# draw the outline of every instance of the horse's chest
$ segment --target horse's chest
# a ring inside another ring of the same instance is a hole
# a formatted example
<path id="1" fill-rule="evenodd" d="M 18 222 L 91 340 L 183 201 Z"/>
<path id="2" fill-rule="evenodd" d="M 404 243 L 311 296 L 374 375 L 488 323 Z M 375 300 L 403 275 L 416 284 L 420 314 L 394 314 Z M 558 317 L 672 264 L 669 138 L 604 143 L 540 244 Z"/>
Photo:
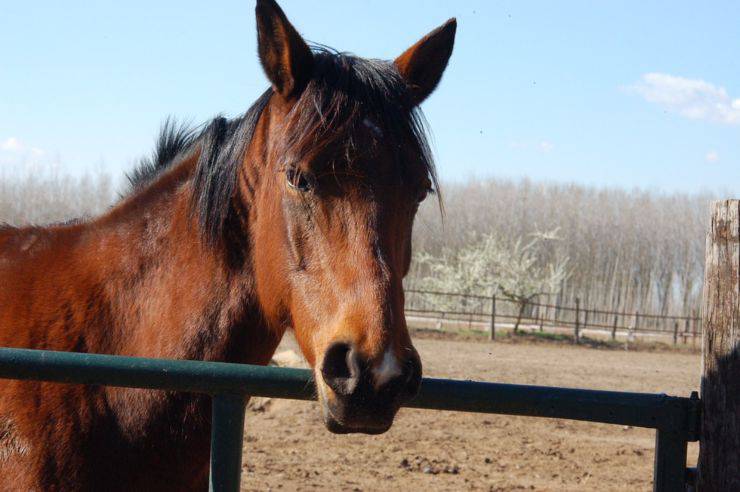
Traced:
<path id="1" fill-rule="evenodd" d="M 107 459 L 120 463 L 125 455 L 128 469 L 122 475 L 137 478 L 131 483 L 145 489 L 188 489 L 206 478 L 210 446 L 210 402 L 207 397 L 193 395 L 131 390 L 126 390 L 137 399 L 135 404 L 116 410 L 111 431 L 105 440 L 98 440 L 95 447 L 111 446 L 111 442 L 118 442 L 119 450 Z"/>
<path id="2" fill-rule="evenodd" d="M 44 405 L 45 415 L 38 417 L 48 424 L 27 429 L 32 435 L 26 440 L 34 444 L 26 452 L 23 476 L 35 476 L 32 480 L 42 490 L 205 490 L 207 482 L 210 436 L 210 403 L 207 397 L 144 390 L 101 388 L 91 392 L 88 386 L 85 399 L 77 392 L 77 402 L 69 392 L 66 401 L 58 400 L 52 405 Z M 13 440 L 4 439 L 12 444 L 19 441 L 16 435 Z"/>

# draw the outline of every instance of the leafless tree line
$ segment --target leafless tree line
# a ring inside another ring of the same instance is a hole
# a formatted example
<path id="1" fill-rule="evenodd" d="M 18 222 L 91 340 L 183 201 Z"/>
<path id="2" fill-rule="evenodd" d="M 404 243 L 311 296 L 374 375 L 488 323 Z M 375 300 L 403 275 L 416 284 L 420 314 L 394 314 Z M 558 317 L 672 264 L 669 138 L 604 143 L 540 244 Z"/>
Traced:
<path id="1" fill-rule="evenodd" d="M 445 217 L 441 219 L 437 204 L 431 199 L 424 203 L 417 219 L 414 236 L 415 250 L 426 255 L 441 256 L 461 249 L 487 235 L 492 235 L 511 244 L 557 230 L 556 239 L 539 242 L 537 255 L 544 266 L 558 258 L 568 258 L 569 273 L 552 297 L 540 301 L 572 306 L 578 296 L 582 307 L 618 311 L 681 315 L 691 315 L 699 306 L 704 260 L 704 245 L 710 195 L 670 194 L 647 191 L 600 188 L 571 184 L 558 184 L 488 179 L 443 186 Z M 416 264 L 408 280 L 408 286 L 429 275 L 422 264 Z"/>
<path id="2" fill-rule="evenodd" d="M 663 314 L 690 315 L 698 306 L 703 275 L 704 243 L 709 195 L 666 194 L 640 190 L 603 189 L 585 186 L 488 179 L 443 186 L 445 215 L 442 220 L 435 200 L 430 198 L 421 207 L 414 231 L 415 252 L 440 256 L 461 250 L 491 235 L 514 246 L 518 242 L 557 230 L 555 239 L 538 242 L 537 256 L 544 266 L 567 257 L 569 271 L 555 297 L 539 300 L 572 305 L 578 296 L 582 306 L 597 309 Z M 0 222 L 15 225 L 57 222 L 100 213 L 116 199 L 114 181 L 105 173 L 74 177 L 53 172 L 29 173 L 12 173 L 0 171 Z M 427 275 L 424 262 L 416 262 L 407 283 L 413 287 L 415 280 Z"/>
<path id="3" fill-rule="evenodd" d="M 8 170 L 0 171 L 0 224 L 21 225 L 33 225 L 63 222 L 71 219 L 94 215 L 103 211 L 112 203 L 116 196 L 113 183 L 109 175 L 104 173 L 76 177 L 58 173 L 48 169 L 44 169 L 37 172 L 15 172 Z"/>

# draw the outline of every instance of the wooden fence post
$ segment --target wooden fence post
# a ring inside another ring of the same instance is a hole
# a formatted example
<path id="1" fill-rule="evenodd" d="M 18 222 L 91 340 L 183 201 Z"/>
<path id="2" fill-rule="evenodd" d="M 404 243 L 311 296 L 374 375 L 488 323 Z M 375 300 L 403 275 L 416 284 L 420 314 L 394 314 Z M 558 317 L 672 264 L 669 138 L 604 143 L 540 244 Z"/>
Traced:
<path id="1" fill-rule="evenodd" d="M 692 343 L 692 348 L 696 348 L 696 340 L 699 329 L 701 325 L 699 321 L 697 321 L 698 316 L 699 318 L 699 313 L 697 313 L 696 308 L 693 312 L 693 316 L 694 318 L 693 322 Z M 706 278 L 706 273 L 705 276 Z"/>
<path id="2" fill-rule="evenodd" d="M 685 321 L 684 332 L 682 339 L 683 339 L 683 345 L 686 345 L 688 340 L 688 336 L 690 329 L 690 321 L 688 317 Z"/>
<path id="3" fill-rule="evenodd" d="M 580 299 L 576 296 L 575 303 L 575 318 L 574 339 L 574 343 L 579 345 L 580 341 Z"/>
<path id="4" fill-rule="evenodd" d="M 697 487 L 701 491 L 740 490 L 740 275 L 740 201 L 736 200 L 713 201 L 710 228 L 707 237 L 705 279 L 703 295 L 703 340 L 701 397 L 703 403 Z"/>
<path id="5" fill-rule="evenodd" d="M 678 340 L 678 336 L 679 322 L 676 320 L 674 323 L 673 339 L 673 343 L 674 347 L 677 346 Z"/>
<path id="6" fill-rule="evenodd" d="M 612 341 L 615 341 L 616 339 L 616 334 L 618 323 L 618 314 L 615 314 L 612 328 L 611 337 Z"/>
<path id="7" fill-rule="evenodd" d="M 588 325 L 589 314 L 589 310 L 586 308 L 584 308 L 584 321 L 582 327 L 583 330 L 587 329 Z"/>
<path id="8" fill-rule="evenodd" d="M 490 340 L 495 340 L 495 329 L 496 307 L 496 297 L 494 293 L 491 298 L 491 306 L 490 329 Z"/>
<path id="9" fill-rule="evenodd" d="M 538 306 L 537 309 L 539 325 L 539 332 L 542 333 L 544 329 L 543 327 L 544 319 L 544 318 L 547 313 L 547 309 L 546 307 L 543 311 L 543 307 L 539 297 L 537 298 L 538 302 Z"/>

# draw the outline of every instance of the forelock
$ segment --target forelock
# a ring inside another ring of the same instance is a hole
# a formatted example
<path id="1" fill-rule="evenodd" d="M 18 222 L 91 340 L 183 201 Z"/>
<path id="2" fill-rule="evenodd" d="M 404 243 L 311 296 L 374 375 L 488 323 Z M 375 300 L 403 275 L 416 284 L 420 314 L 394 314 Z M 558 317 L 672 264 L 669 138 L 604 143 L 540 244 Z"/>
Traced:
<path id="1" fill-rule="evenodd" d="M 298 162 L 308 160 L 332 147 L 349 157 L 358 145 L 362 144 L 357 136 L 370 134 L 375 140 L 393 150 L 398 166 L 403 166 L 403 159 L 399 152 L 410 145 L 436 184 L 433 162 L 425 131 L 423 117 L 419 109 L 413 105 L 407 86 L 393 63 L 385 60 L 366 59 L 347 54 L 334 52 L 322 47 L 315 48 L 314 74 L 288 115 L 281 147 L 281 154 L 287 161 Z"/>

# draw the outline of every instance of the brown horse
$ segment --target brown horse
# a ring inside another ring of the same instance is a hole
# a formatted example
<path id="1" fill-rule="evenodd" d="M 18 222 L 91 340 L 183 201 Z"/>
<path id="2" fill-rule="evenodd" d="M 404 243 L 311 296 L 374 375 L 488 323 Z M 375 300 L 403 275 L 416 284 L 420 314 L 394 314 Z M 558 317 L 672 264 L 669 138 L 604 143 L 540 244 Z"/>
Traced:
<path id="1" fill-rule="evenodd" d="M 412 222 L 418 205 L 437 184 L 417 107 L 437 86 L 452 51 L 456 26 L 454 19 L 427 35 L 393 62 L 369 60 L 321 49 L 310 49 L 273 0 L 259 0 L 256 9 L 260 61 L 272 85 L 242 117 L 230 121 L 219 117 L 197 132 L 165 123 L 155 155 L 130 176 L 131 191 L 105 214 L 92 220 L 48 227 L 0 228 L 0 346 L 138 356 L 267 364 L 285 331 L 291 327 L 314 372 L 325 423 L 331 432 L 381 433 L 389 428 L 400 405 L 417 391 L 422 367 L 405 325 L 402 280 L 410 267 Z M 0 381 L 0 490 L 183 490 L 207 488 L 210 406 L 207 397 L 156 391 L 32 382 Z"/>

